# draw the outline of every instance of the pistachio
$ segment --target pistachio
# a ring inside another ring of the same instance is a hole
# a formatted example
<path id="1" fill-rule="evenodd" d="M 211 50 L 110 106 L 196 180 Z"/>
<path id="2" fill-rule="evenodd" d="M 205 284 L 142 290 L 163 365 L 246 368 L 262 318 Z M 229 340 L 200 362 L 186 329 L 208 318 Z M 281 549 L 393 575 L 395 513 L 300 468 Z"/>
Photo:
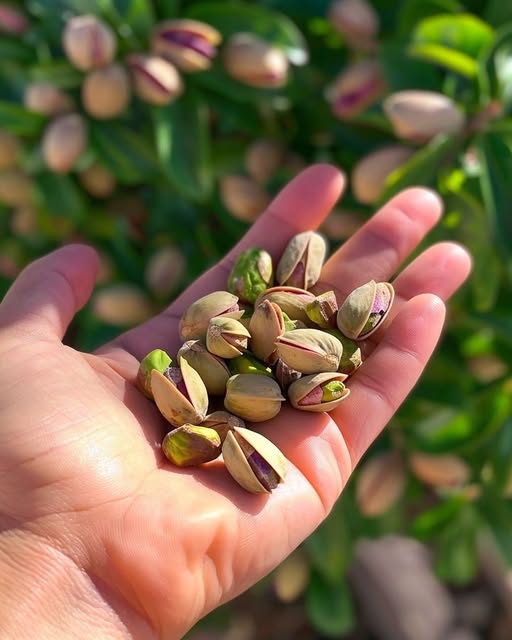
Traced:
<path id="1" fill-rule="evenodd" d="M 218 316 L 231 317 L 239 320 L 244 311 L 240 311 L 238 305 L 238 298 L 234 295 L 225 291 L 216 291 L 199 299 L 192 304 L 183 315 L 181 319 L 179 329 L 182 341 L 194 339 L 204 339 L 206 336 L 208 325 L 211 318 Z"/>
<path id="2" fill-rule="evenodd" d="M 385 513 L 396 504 L 403 494 L 407 480 L 406 470 L 399 453 L 395 451 L 380 453 L 371 458 L 363 466 L 357 477 L 356 488 L 356 500 L 361 511 L 365 516 L 376 517 Z"/>
<path id="3" fill-rule="evenodd" d="M 312 293 L 300 288 L 288 286 L 279 286 L 268 289 L 259 296 L 255 302 L 255 309 L 260 304 L 266 300 L 277 304 L 290 320 L 295 321 L 300 321 L 307 325 L 311 324 L 306 312 L 307 305 L 314 300 L 315 295 Z"/>
<path id="4" fill-rule="evenodd" d="M 140 363 L 137 375 L 137 386 L 148 398 L 153 399 L 153 395 L 151 389 L 151 373 L 153 369 L 155 369 L 163 374 L 165 370 L 171 366 L 172 362 L 172 358 L 164 351 L 160 349 L 155 349 L 145 356 Z"/>
<path id="5" fill-rule="evenodd" d="M 465 116 L 452 99 L 443 94 L 430 91 L 408 90 L 391 94 L 383 103 L 384 112 L 391 121 L 395 133 L 399 138 L 421 143 L 428 141 L 439 133 L 458 133 L 465 123 Z"/>
<path id="6" fill-rule="evenodd" d="M 343 351 L 338 370 L 339 373 L 350 375 L 362 365 L 362 357 L 361 350 L 357 342 L 348 338 L 336 329 L 327 329 L 326 331 L 331 335 L 338 339 L 342 343 Z"/>
<path id="7" fill-rule="evenodd" d="M 287 460 L 278 448 L 270 441 L 260 434 L 243 428 L 236 427 L 228 433 L 222 447 L 222 452 L 225 465 L 228 471 L 232 476 L 243 488 L 252 493 L 269 493 L 284 481 L 287 471 Z"/>
<path id="8" fill-rule="evenodd" d="M 20 206 L 32 204 L 32 193 L 33 185 L 31 179 L 26 174 L 21 171 L 14 169 L 0 173 L 0 202 L 10 206 Z"/>
<path id="9" fill-rule="evenodd" d="M 384 78 L 378 62 L 373 60 L 364 60 L 351 63 L 343 70 L 326 90 L 326 97 L 334 114 L 341 119 L 352 119 L 358 115 L 381 98 L 386 89 Z"/>
<path id="10" fill-rule="evenodd" d="M 153 310 L 151 303 L 145 292 L 138 287 L 128 283 L 122 283 L 120 284 L 113 284 L 96 292 L 92 300 L 92 308 L 93 312 L 98 319 L 105 323 L 125 327 L 130 327 L 145 321 L 151 317 Z"/>
<path id="11" fill-rule="evenodd" d="M 206 338 L 206 344 L 209 351 L 219 357 L 228 359 L 242 355 L 247 349 L 250 333 L 237 319 L 222 317 L 211 318 L 209 323 Z"/>
<path id="12" fill-rule="evenodd" d="M 283 313 L 278 305 L 268 299 L 257 305 L 250 321 L 249 328 L 251 335 L 251 339 L 250 344 L 252 352 L 261 360 L 268 363 L 273 364 L 277 358 L 275 342 L 278 337 L 284 333 L 285 329 L 285 325 Z"/>
<path id="13" fill-rule="evenodd" d="M 214 460 L 220 455 L 222 447 L 221 438 L 216 430 L 203 426 L 198 426 L 189 424 L 185 424 L 169 432 L 164 438 L 162 444 L 162 450 L 167 459 L 177 466 L 181 467 L 196 466 Z"/>
<path id="14" fill-rule="evenodd" d="M 175 246 L 169 245 L 159 248 L 156 252 L 152 254 L 147 263 L 144 276 L 146 284 L 153 294 L 162 298 L 170 295 L 180 283 L 186 271 L 186 260 L 184 255 L 180 249 Z"/>
<path id="15" fill-rule="evenodd" d="M 338 311 L 337 322 L 339 330 L 347 337 L 355 340 L 368 338 L 380 326 L 390 310 L 394 299 L 394 290 L 392 284 L 385 282 L 377 283 L 371 280 L 350 293 Z"/>
<path id="16" fill-rule="evenodd" d="M 315 329 L 298 329 L 282 334 L 276 341 L 277 354 L 289 367 L 306 374 L 326 372 L 337 372 L 343 349 L 341 342 L 334 337 L 323 331 Z"/>
<path id="17" fill-rule="evenodd" d="M 348 210 L 334 209 L 324 221 L 320 227 L 323 233 L 331 240 L 336 241 L 345 240 L 357 231 L 364 223 L 364 219 L 362 215 Z"/>
<path id="18" fill-rule="evenodd" d="M 279 170 L 284 165 L 286 157 L 286 149 L 280 141 L 267 138 L 262 138 L 254 141 L 247 149 L 244 160 L 245 167 L 249 175 L 258 182 L 264 184 L 268 182 Z"/>
<path id="19" fill-rule="evenodd" d="M 227 73 L 240 82 L 258 88 L 279 88 L 286 84 L 288 72 L 288 60 L 284 52 L 279 48 L 274 46 L 251 33 L 237 33 L 230 37 L 223 51 L 223 62 Z"/>
<path id="20" fill-rule="evenodd" d="M 83 71 L 104 67 L 112 62 L 115 56 L 116 48 L 116 38 L 109 26 L 93 15 L 74 16 L 67 21 L 63 35 L 63 48 L 68 58 L 75 67 Z"/>
<path id="21" fill-rule="evenodd" d="M 436 455 L 419 452 L 412 452 L 409 458 L 409 463 L 412 473 L 422 482 L 430 486 L 438 488 L 450 488 L 462 485 L 468 482 L 471 475 L 471 470 L 467 463 L 461 457 L 451 454 L 446 454 Z"/>
<path id="22" fill-rule="evenodd" d="M 229 360 L 229 370 L 231 375 L 240 374 L 258 374 L 273 377 L 272 369 L 260 360 L 249 353 L 243 355 Z"/>
<path id="23" fill-rule="evenodd" d="M 29 28 L 30 24 L 26 16 L 8 4 L 2 3 L 0 6 L 0 32 L 2 32 L 13 35 L 20 35 L 26 32 Z"/>
<path id="24" fill-rule="evenodd" d="M 228 288 L 230 292 L 236 295 L 243 301 L 254 303 L 257 297 L 268 288 L 272 286 L 273 274 L 272 258 L 268 252 L 262 249 L 256 248 L 249 248 L 240 254 L 228 278 Z"/>
<path id="25" fill-rule="evenodd" d="M 316 283 L 320 276 L 327 249 L 324 237 L 314 231 L 306 231 L 296 235 L 291 239 L 283 253 L 276 270 L 276 279 L 280 285 L 291 286 L 304 289 L 308 289 Z"/>
<path id="26" fill-rule="evenodd" d="M 379 17 L 372 5 L 366 0 L 336 0 L 330 4 L 328 12 L 328 18 L 335 30 L 343 36 L 350 47 L 358 50 L 367 51 L 374 51 L 376 47 L 376 39 L 379 28 Z"/>
<path id="27" fill-rule="evenodd" d="M 279 601 L 286 604 L 296 601 L 304 594 L 309 585 L 312 571 L 311 562 L 309 557 L 303 550 L 299 549 L 281 563 L 274 572 L 272 586 L 276 596 Z"/>
<path id="28" fill-rule="evenodd" d="M 201 423 L 206 416 L 208 405 L 208 394 L 205 386 L 198 373 L 182 358 L 179 367 L 170 367 L 163 374 L 154 369 L 151 373 L 151 387 L 156 404 L 163 416 L 172 424 L 177 427 L 187 423 L 194 424 Z"/>
<path id="29" fill-rule="evenodd" d="M 110 119 L 118 116 L 125 111 L 130 101 L 131 93 L 130 78 L 124 67 L 116 63 L 104 68 L 91 71 L 84 80 L 81 91 L 82 103 L 87 113 L 96 119 Z"/>
<path id="30" fill-rule="evenodd" d="M 334 291 L 328 291 L 315 297 L 315 299 L 306 306 L 306 313 L 311 321 L 323 329 L 328 329 L 336 326 L 336 318 L 338 310 L 338 305 Z"/>
<path id="31" fill-rule="evenodd" d="M 25 204 L 18 207 L 12 211 L 10 222 L 10 227 L 13 234 L 14 235 L 21 238 L 37 234 L 39 230 L 38 212 L 33 206 Z"/>
<path id="32" fill-rule="evenodd" d="M 24 105 L 27 109 L 44 115 L 51 116 L 58 115 L 71 110 L 73 106 L 73 102 L 70 96 L 61 89 L 47 82 L 36 82 L 27 86 L 24 93 Z"/>
<path id="33" fill-rule="evenodd" d="M 84 152 L 87 145 L 87 130 L 84 118 L 80 115 L 75 113 L 56 117 L 46 128 L 42 140 L 42 156 L 47 166 L 55 173 L 68 173 L 74 166 L 80 155 Z"/>
<path id="34" fill-rule="evenodd" d="M 244 419 L 254 422 L 260 422 L 269 420 L 279 414 L 281 403 L 286 399 L 282 396 L 278 383 L 269 377 L 257 374 L 237 374 L 229 378 L 226 389 L 226 395 L 224 401 L 224 405 L 227 410 Z"/>
<path id="35" fill-rule="evenodd" d="M 105 198 L 111 195 L 115 190 L 117 185 L 115 176 L 104 166 L 96 162 L 95 162 L 86 169 L 79 173 L 79 179 L 81 184 L 88 193 L 98 198 Z"/>
<path id="36" fill-rule="evenodd" d="M 156 56 L 137 54 L 132 54 L 127 61 L 134 83 L 134 92 L 140 99 L 150 104 L 159 106 L 169 104 L 175 100 L 182 94 L 184 87 L 180 76 L 175 66 L 163 58 Z"/>
<path id="37" fill-rule="evenodd" d="M 17 138 L 8 132 L 0 130 L 0 171 L 4 171 L 8 169 L 12 169 L 16 167 L 18 159 L 19 149 L 20 146 Z"/>
<path id="38" fill-rule="evenodd" d="M 196 72 L 208 69 L 217 53 L 217 47 L 221 40 L 221 34 L 211 26 L 205 23 L 188 19 L 179 19 L 163 22 L 156 27 L 152 40 L 152 48 L 155 53 L 168 59 L 172 62 L 181 70 L 187 72 Z"/>
<path id="39" fill-rule="evenodd" d="M 222 177 L 219 182 L 220 198 L 225 209 L 234 217 L 244 222 L 250 223 L 254 222 L 270 203 L 270 197 L 264 187 L 251 178 L 244 176 L 227 174 Z"/>
<path id="40" fill-rule="evenodd" d="M 347 376 L 336 372 L 334 373 L 325 372 L 303 376 L 291 384 L 288 389 L 288 395 L 291 405 L 299 410 L 315 412 L 330 411 L 340 404 L 350 393 L 343 383 Z"/>
<path id="41" fill-rule="evenodd" d="M 202 424 L 202 426 L 208 427 L 214 429 L 219 435 L 223 443 L 226 436 L 229 431 L 236 427 L 245 427 L 245 422 L 237 416 L 226 411 L 220 410 L 208 414 Z"/>
<path id="42" fill-rule="evenodd" d="M 278 359 L 275 366 L 275 376 L 283 392 L 286 392 L 289 386 L 295 381 L 301 378 L 302 373 L 293 369 L 286 364 L 282 359 Z"/>
<path id="43" fill-rule="evenodd" d="M 224 395 L 227 381 L 231 374 L 227 366 L 222 359 L 209 352 L 204 344 L 198 340 L 191 340 L 185 342 L 178 351 L 177 358 L 179 365 L 183 358 L 198 372 L 209 394 L 214 395 Z"/>

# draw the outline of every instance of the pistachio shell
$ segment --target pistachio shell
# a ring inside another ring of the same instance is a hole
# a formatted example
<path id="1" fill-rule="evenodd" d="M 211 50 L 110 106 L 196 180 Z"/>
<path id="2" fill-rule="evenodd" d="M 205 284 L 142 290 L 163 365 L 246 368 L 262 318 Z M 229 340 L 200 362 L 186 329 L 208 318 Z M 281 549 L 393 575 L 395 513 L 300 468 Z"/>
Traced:
<path id="1" fill-rule="evenodd" d="M 242 428 L 235 428 L 226 435 L 222 450 L 223 458 L 227 469 L 232 476 L 243 488 L 252 493 L 270 493 L 279 483 L 283 482 L 287 472 L 287 460 L 278 448 L 270 441 L 259 433 Z"/>
<path id="2" fill-rule="evenodd" d="M 306 231 L 296 235 L 291 239 L 284 252 L 278 264 L 276 271 L 276 278 L 279 284 L 300 287 L 298 288 L 308 289 L 316 283 L 320 276 L 327 249 L 325 239 L 319 234 L 312 231 Z"/>
<path id="3" fill-rule="evenodd" d="M 214 429 L 219 435 L 222 442 L 223 442 L 228 432 L 236 427 L 245 427 L 245 422 L 237 416 L 226 411 L 220 410 L 219 411 L 215 411 L 206 416 L 205 420 L 203 421 L 202 426 L 208 427 Z"/>
<path id="4" fill-rule="evenodd" d="M 201 423 L 206 415 L 208 406 L 208 394 L 206 388 L 199 375 L 188 363 L 185 359 L 182 359 L 180 367 L 188 398 L 164 375 L 154 369 L 151 374 L 151 386 L 155 402 L 163 416 L 172 424 L 177 427 L 187 423 L 194 424 Z"/>
<path id="5" fill-rule="evenodd" d="M 368 51 L 374 51 L 376 47 L 376 39 L 379 29 L 379 16 L 371 4 L 365 0 L 336 0 L 329 6 L 328 18 L 335 30 L 343 36 L 350 47 L 357 50 Z"/>
<path id="6" fill-rule="evenodd" d="M 140 363 L 137 378 L 137 386 L 148 398 L 153 399 L 153 395 L 151 389 L 151 373 L 153 369 L 155 369 L 162 373 L 171 365 L 172 361 L 171 357 L 164 351 L 160 349 L 155 349 L 145 356 Z"/>
<path id="7" fill-rule="evenodd" d="M 254 422 L 259 422 L 269 420 L 279 414 L 281 403 L 285 400 L 276 381 L 266 376 L 255 374 L 236 374 L 228 380 L 224 405 L 227 410 L 244 419 Z"/>
<path id="8" fill-rule="evenodd" d="M 278 355 L 288 366 L 302 373 L 309 374 L 330 371 L 334 372 L 338 369 L 343 349 L 341 342 L 329 334 L 320 330 L 307 328 L 286 332 L 276 340 L 276 347 Z"/>
<path id="9" fill-rule="evenodd" d="M 177 354 L 177 360 L 180 365 L 182 357 L 198 372 L 209 394 L 214 395 L 224 395 L 227 381 L 231 374 L 225 362 L 220 358 L 209 352 L 204 344 L 198 340 L 191 340 L 185 342 L 179 350 Z"/>
<path id="10" fill-rule="evenodd" d="M 301 378 L 302 373 L 295 370 L 290 367 L 282 360 L 278 359 L 275 366 L 275 376 L 282 390 L 286 391 L 291 384 L 293 382 Z"/>
<path id="11" fill-rule="evenodd" d="M 368 338 L 379 327 L 391 308 L 394 298 L 394 290 L 391 284 L 386 282 L 378 283 L 371 280 L 350 293 L 338 311 L 337 322 L 339 330 L 346 336 L 355 340 Z"/>
<path id="12" fill-rule="evenodd" d="M 279 48 L 249 32 L 233 34 L 225 45 L 223 52 L 223 62 L 227 73 L 240 82 L 252 86 L 262 88 L 275 88 L 283 86 L 287 81 L 289 63 L 286 54 Z"/>
<path id="13" fill-rule="evenodd" d="M 241 300 L 253 303 L 259 295 L 272 285 L 273 275 L 273 271 L 272 258 L 268 252 L 259 248 L 250 248 L 240 254 L 228 278 L 228 287 L 229 291 L 238 296 Z"/>
<path id="14" fill-rule="evenodd" d="M 198 72 L 209 68 L 217 52 L 215 47 L 221 42 L 221 34 L 209 24 L 191 19 L 177 19 L 165 21 L 157 26 L 152 39 L 152 51 L 170 60 L 180 69 L 186 72 Z"/>
<path id="15" fill-rule="evenodd" d="M 326 331 L 338 339 L 343 344 L 343 351 L 338 370 L 339 373 L 343 373 L 350 375 L 360 367 L 362 363 L 362 357 L 361 350 L 357 342 L 345 336 L 337 329 L 327 329 Z"/>
<path id="16" fill-rule="evenodd" d="M 311 322 L 306 313 L 306 306 L 315 299 L 315 295 L 301 288 L 286 286 L 277 286 L 266 290 L 263 294 L 258 297 L 255 302 L 255 308 L 266 299 L 277 304 L 286 315 L 292 320 L 298 320 L 309 326 Z"/>
<path id="17" fill-rule="evenodd" d="M 315 297 L 313 301 L 306 306 L 306 312 L 310 320 L 323 329 L 328 329 L 336 326 L 336 319 L 338 308 L 336 297 L 334 291 L 328 291 Z"/>
<path id="18" fill-rule="evenodd" d="M 213 317 L 221 315 L 238 319 L 242 316 L 243 311 L 239 311 L 238 304 L 238 298 L 229 292 L 223 291 L 216 291 L 199 299 L 192 304 L 183 315 L 181 319 L 179 328 L 180 336 L 183 341 L 195 339 L 205 339 L 209 321 Z"/>
<path id="19" fill-rule="evenodd" d="M 220 357 L 229 359 L 240 356 L 247 348 L 248 340 L 250 334 L 243 324 L 232 318 L 220 316 L 210 319 L 207 332 L 206 343 L 208 350 L 212 353 Z"/>
<path id="20" fill-rule="evenodd" d="M 356 500 L 361 511 L 365 516 L 374 517 L 384 514 L 398 502 L 404 493 L 407 481 L 407 473 L 402 459 L 398 451 L 387 451 L 376 455 L 367 461 L 358 474 L 356 488 Z"/>
<path id="21" fill-rule="evenodd" d="M 244 355 L 229 360 L 229 369 L 231 375 L 240 374 L 246 374 L 250 373 L 272 377 L 273 377 L 272 369 L 263 362 L 249 353 L 245 353 Z"/>
<path id="22" fill-rule="evenodd" d="M 325 372 L 311 375 L 303 376 L 291 384 L 288 390 L 288 397 L 293 407 L 300 410 L 315 412 L 321 412 L 330 411 L 340 404 L 349 394 L 350 390 L 345 388 L 342 396 L 334 400 L 309 404 L 301 404 L 305 397 L 323 384 L 335 381 L 343 382 L 347 377 L 345 374 Z"/>
<path id="23" fill-rule="evenodd" d="M 251 351 L 261 360 L 273 364 L 277 358 L 275 342 L 278 337 L 284 333 L 285 329 L 283 314 L 280 307 L 276 304 L 267 299 L 257 306 L 251 318 L 249 326 L 251 337 L 250 343 Z"/>
<path id="24" fill-rule="evenodd" d="M 198 426 L 189 424 L 185 424 L 170 432 L 166 435 L 162 443 L 162 450 L 167 459 L 177 466 L 181 467 L 196 466 L 213 460 L 220 455 L 222 446 L 220 434 L 214 429 L 203 426 Z"/>

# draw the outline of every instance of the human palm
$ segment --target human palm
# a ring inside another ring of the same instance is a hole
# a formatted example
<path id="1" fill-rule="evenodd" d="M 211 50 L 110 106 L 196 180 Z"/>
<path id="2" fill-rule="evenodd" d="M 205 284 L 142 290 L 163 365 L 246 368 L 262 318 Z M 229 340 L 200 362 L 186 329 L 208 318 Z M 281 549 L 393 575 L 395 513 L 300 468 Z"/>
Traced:
<path id="1" fill-rule="evenodd" d="M 257 427 L 281 448 L 292 464 L 285 483 L 270 495 L 249 495 L 232 481 L 218 462 L 187 471 L 170 466 L 158 447 L 168 426 L 155 408 L 134 386 L 139 359 L 156 347 L 175 353 L 179 345 L 177 325 L 181 314 L 192 301 L 209 292 L 223 288 L 234 259 L 243 248 L 262 245 L 277 257 L 293 234 L 316 227 L 334 205 L 343 188 L 343 178 L 333 167 L 318 165 L 303 172 L 279 196 L 227 258 L 199 279 L 162 314 L 99 349 L 96 354 L 85 354 L 62 345 L 61 339 L 75 312 L 88 300 L 94 284 L 96 255 L 86 247 L 68 246 L 34 263 L 21 274 L 0 306 L 0 474 L 3 490 L 0 496 L 0 532 L 27 532 L 46 548 L 56 549 L 56 562 L 79 572 L 111 625 L 108 638 L 178 638 L 207 612 L 250 586 L 281 562 L 327 516 L 359 458 L 395 412 L 419 376 L 438 339 L 444 317 L 443 303 L 467 277 L 470 259 L 458 245 L 443 243 L 428 248 L 395 278 L 396 300 L 391 325 L 363 345 L 368 359 L 350 380 L 351 397 L 330 414 L 308 414 L 285 408 L 276 419 Z M 326 263 L 321 280 L 324 287 L 335 288 L 340 299 L 368 279 L 388 280 L 440 216 L 440 202 L 430 191 L 410 188 L 389 202 Z"/>

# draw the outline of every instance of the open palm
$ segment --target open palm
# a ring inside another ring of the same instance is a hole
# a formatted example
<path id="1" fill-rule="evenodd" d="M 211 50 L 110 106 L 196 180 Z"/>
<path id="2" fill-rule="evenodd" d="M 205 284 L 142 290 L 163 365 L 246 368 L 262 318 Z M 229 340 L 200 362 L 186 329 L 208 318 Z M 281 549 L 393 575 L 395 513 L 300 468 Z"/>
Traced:
<path id="1" fill-rule="evenodd" d="M 292 234 L 317 227 L 341 195 L 344 177 L 331 166 L 319 165 L 306 170 L 281 193 L 233 251 L 197 281 L 162 314 L 101 348 L 96 354 L 85 354 L 62 345 L 61 339 L 75 312 L 90 298 L 98 262 L 91 248 L 70 245 L 30 265 L 18 278 L 0 306 L 0 556 L 3 531 L 19 537 L 20 564 L 38 559 L 42 578 L 63 574 L 64 595 L 77 600 L 84 622 L 83 637 L 90 634 L 89 619 L 109 638 L 178 638 L 205 613 L 244 590 L 280 563 L 327 515 L 360 457 L 391 417 L 415 383 L 438 340 L 444 318 L 443 301 L 459 287 L 469 272 L 469 259 L 463 249 L 447 242 L 430 247 L 394 279 L 397 297 L 392 324 L 365 345 L 366 363 L 349 381 L 352 396 L 333 413 L 314 415 L 287 409 L 260 429 L 281 448 L 292 464 L 286 482 L 270 495 L 251 495 L 239 488 L 218 463 L 190 470 L 174 469 L 164 458 L 158 446 L 168 427 L 152 403 L 133 386 L 140 358 L 156 346 L 174 354 L 179 345 L 177 327 L 180 316 L 191 302 L 212 290 L 223 289 L 235 257 L 247 246 L 262 246 L 278 257 Z M 395 197 L 329 259 L 322 273 L 322 284 L 337 291 L 339 300 L 368 279 L 389 280 L 441 215 L 439 199 L 427 190 L 414 188 Z M 18 602 L 19 625 L 35 594 L 30 588 L 25 595 L 25 607 Z"/>

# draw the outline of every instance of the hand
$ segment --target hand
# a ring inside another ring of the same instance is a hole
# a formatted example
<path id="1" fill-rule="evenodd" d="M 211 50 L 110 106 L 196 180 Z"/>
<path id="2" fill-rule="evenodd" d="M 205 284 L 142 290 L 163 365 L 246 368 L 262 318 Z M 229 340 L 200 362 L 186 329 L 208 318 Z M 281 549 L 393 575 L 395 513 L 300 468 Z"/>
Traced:
<path id="1" fill-rule="evenodd" d="M 87 246 L 67 246 L 33 263 L 20 275 L 0 306 L 0 584 L 4 595 L 0 610 L 0 625 L 26 639 L 87 638 L 92 628 L 103 638 L 179 638 L 204 614 L 248 588 L 275 567 L 317 527 L 330 510 L 363 453 L 387 423 L 417 381 L 440 336 L 445 312 L 443 302 L 463 283 L 471 264 L 464 249 L 448 242 L 429 247 L 395 278 L 396 300 L 391 325 L 368 344 L 365 365 L 350 379 L 351 397 L 331 414 L 309 414 L 286 410 L 262 428 L 292 462 L 286 482 L 269 496 L 252 496 L 240 488 L 219 465 L 189 470 L 174 469 L 164 458 L 158 446 L 169 427 L 152 404 L 134 386 L 139 359 L 156 346 L 175 354 L 178 344 L 179 317 L 192 301 L 211 291 L 223 288 L 236 255 L 249 246 L 262 246 L 278 257 L 292 234 L 317 227 L 341 195 L 344 176 L 327 164 L 310 167 L 286 187 L 230 254 L 187 289 L 166 311 L 90 355 L 62 346 L 61 339 L 74 314 L 87 302 L 93 288 L 98 258 Z M 403 192 L 386 205 L 326 262 L 321 282 L 335 288 L 340 299 L 368 279 L 388 280 L 441 216 L 441 201 L 428 190 L 416 188 Z"/>

